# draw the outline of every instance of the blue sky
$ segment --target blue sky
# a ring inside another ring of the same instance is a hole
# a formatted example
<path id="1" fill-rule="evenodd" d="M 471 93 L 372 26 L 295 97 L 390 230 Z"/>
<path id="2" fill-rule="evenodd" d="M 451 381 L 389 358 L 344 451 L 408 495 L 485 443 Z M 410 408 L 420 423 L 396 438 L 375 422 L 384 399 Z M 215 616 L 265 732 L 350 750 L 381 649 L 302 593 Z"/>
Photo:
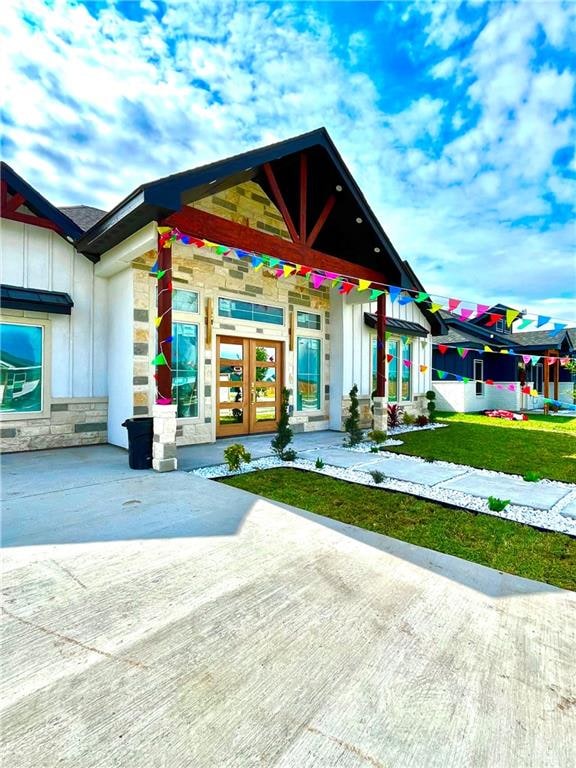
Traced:
<path id="1" fill-rule="evenodd" d="M 576 3 L 568 2 L 261 2 L 215 0 L 187 2 L 93 3 L 7 0 L 0 21 L 0 56 L 4 73 L 2 157 L 55 204 L 90 204 L 107 209 L 143 182 L 325 125 L 400 254 L 411 262 L 427 290 L 484 303 L 499 302 L 576 322 L 575 207 L 575 75 Z"/>

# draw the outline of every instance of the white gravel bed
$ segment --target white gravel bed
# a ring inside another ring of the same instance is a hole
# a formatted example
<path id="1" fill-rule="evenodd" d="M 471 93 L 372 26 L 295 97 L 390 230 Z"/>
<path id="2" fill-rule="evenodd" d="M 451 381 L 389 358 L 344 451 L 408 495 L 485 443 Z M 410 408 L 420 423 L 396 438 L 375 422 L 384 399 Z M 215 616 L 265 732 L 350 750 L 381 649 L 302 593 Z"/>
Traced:
<path id="1" fill-rule="evenodd" d="M 346 438 L 344 436 L 342 447 L 350 451 L 364 453 L 371 453 L 371 446 L 384 447 L 391 447 L 404 444 L 402 440 L 396 440 L 390 437 L 383 443 L 378 444 L 369 440 L 366 432 L 364 441 L 354 446 L 347 446 L 345 443 Z M 435 423 L 422 426 L 409 425 L 404 425 L 397 428 L 387 429 L 386 431 L 388 435 L 397 436 L 408 432 L 419 431 L 432 430 L 449 426 L 450 425 Z"/>
<path id="2" fill-rule="evenodd" d="M 549 510 L 541 510 L 510 503 L 504 510 L 497 512 L 489 509 L 487 500 L 458 491 L 390 478 L 386 477 L 382 483 L 377 484 L 368 472 L 352 468 L 342 468 L 327 464 L 321 469 L 317 469 L 314 461 L 297 459 L 293 462 L 284 462 L 275 457 L 266 457 L 243 465 L 239 471 L 231 472 L 225 464 L 193 470 L 192 474 L 209 479 L 213 479 L 242 474 L 254 471 L 279 467 L 293 467 L 315 472 L 354 483 L 407 493 L 441 503 L 449 504 L 470 510 L 492 515 L 537 527 L 560 532 L 576 536 L 576 520 L 560 515 L 562 509 L 576 499 L 576 486 L 543 479 L 537 482 L 572 488 L 572 492 L 568 494 Z M 498 472 L 438 461 L 437 465 L 462 468 L 462 475 L 469 471 L 481 473 L 490 476 L 520 477 Z M 416 462 L 425 463 L 421 458 L 402 454 L 402 458 Z"/>

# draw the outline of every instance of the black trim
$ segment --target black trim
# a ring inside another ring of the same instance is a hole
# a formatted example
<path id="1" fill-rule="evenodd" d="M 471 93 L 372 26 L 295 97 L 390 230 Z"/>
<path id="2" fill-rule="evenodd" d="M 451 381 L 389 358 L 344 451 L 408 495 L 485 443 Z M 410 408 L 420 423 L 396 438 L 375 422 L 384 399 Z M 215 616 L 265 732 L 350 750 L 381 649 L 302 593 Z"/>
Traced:
<path id="1" fill-rule="evenodd" d="M 422 326 L 417 323 L 390 317 L 386 319 L 386 331 L 394 332 L 400 335 L 423 337 L 427 337 L 429 332 Z M 364 321 L 367 326 L 371 328 L 375 328 L 377 323 L 377 318 L 375 314 L 364 312 Z"/>
<path id="2" fill-rule="evenodd" d="M 15 286 L 5 285 L 0 285 L 0 307 L 8 309 L 14 309 L 48 313 L 55 314 L 65 314 L 70 315 L 74 304 L 68 293 L 48 291 L 37 289 L 23 288 Z"/>
<path id="3" fill-rule="evenodd" d="M 0 164 L 0 178 L 6 182 L 11 193 L 20 193 L 25 199 L 25 204 L 35 215 L 47 219 L 59 227 L 61 236 L 68 237 L 73 241 L 80 237 L 83 233 L 82 229 L 38 192 L 6 163 L 3 160 Z"/>

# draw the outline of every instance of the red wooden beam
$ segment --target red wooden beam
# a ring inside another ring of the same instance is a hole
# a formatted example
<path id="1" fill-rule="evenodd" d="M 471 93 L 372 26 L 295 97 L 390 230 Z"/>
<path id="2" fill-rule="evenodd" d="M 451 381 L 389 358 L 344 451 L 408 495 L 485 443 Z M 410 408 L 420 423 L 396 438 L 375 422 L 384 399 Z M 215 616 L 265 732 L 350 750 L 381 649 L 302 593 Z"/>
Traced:
<path id="1" fill-rule="evenodd" d="M 283 239 L 245 226 L 191 207 L 185 207 L 178 212 L 172 214 L 163 221 L 162 225 L 176 227 L 184 233 L 214 241 L 232 248 L 236 247 L 248 251 L 268 254 L 287 261 L 312 268 L 379 282 L 386 283 L 387 279 L 384 273 L 311 249 L 306 244 L 292 243 Z"/>
<path id="2" fill-rule="evenodd" d="M 8 189 L 7 184 L 5 180 L 0 180 L 0 210 L 3 212 L 6 207 L 8 203 Z"/>
<path id="3" fill-rule="evenodd" d="M 26 202 L 25 197 L 21 194 L 17 192 L 12 198 L 8 199 L 6 212 L 16 212 L 18 208 Z"/>
<path id="4" fill-rule="evenodd" d="M 306 242 L 307 247 L 312 247 L 318 235 L 325 223 L 336 202 L 336 197 L 333 193 L 327 200 L 324 207 Z"/>
<path id="5" fill-rule="evenodd" d="M 62 235 L 62 231 L 58 225 L 51 221 L 43 218 L 21 213 L 14 211 L 2 211 L 2 216 L 7 219 L 17 221 L 22 223 L 31 224 L 40 227 L 52 230 Z"/>
<path id="6" fill-rule="evenodd" d="M 386 294 L 381 294 L 377 299 L 377 366 L 376 397 L 385 397 L 386 371 Z"/>
<path id="7" fill-rule="evenodd" d="M 303 151 L 300 155 L 300 229 L 300 242 L 305 243 L 307 234 L 306 232 L 307 224 L 306 218 L 307 216 L 307 193 L 308 171 L 307 156 Z"/>
<path id="8" fill-rule="evenodd" d="M 279 187 L 271 166 L 269 163 L 265 163 L 263 167 L 266 176 L 271 188 L 274 197 L 274 201 L 279 209 L 283 217 L 288 230 L 291 237 L 294 242 L 299 242 L 299 237 Z"/>
<path id="9" fill-rule="evenodd" d="M 164 275 L 157 280 L 157 309 L 158 315 L 161 319 L 157 331 L 157 353 L 163 353 L 166 360 L 167 365 L 159 365 L 155 368 L 157 399 L 163 398 L 172 399 L 172 343 L 163 341 L 172 335 L 172 292 L 169 288 L 172 280 L 172 249 L 161 245 L 160 234 L 158 244 L 158 271 L 166 271 Z"/>

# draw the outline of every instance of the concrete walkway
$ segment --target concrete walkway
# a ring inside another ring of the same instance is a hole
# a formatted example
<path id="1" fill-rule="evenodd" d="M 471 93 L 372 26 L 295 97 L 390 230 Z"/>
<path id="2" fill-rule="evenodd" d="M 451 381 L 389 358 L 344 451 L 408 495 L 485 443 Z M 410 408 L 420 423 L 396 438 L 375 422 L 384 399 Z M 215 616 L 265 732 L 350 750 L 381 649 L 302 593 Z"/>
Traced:
<path id="1" fill-rule="evenodd" d="M 11 768 L 263 768 L 462 768 L 563 767 L 576 764 L 575 594 L 499 572 L 271 502 L 233 488 L 180 472 L 162 475 L 126 470 L 126 453 L 108 446 L 3 456 L 3 592 L 2 757 Z"/>
<path id="2" fill-rule="evenodd" d="M 386 477 L 418 484 L 424 487 L 458 491 L 484 499 L 492 496 L 535 509 L 549 510 L 576 488 L 566 483 L 552 483 L 540 484 L 526 481 L 510 475 L 497 476 L 463 465 L 419 461 L 395 453 L 387 452 L 377 454 L 354 452 L 343 448 L 344 434 L 340 432 L 320 431 L 294 435 L 294 446 L 299 458 L 314 461 L 318 456 L 328 465 L 367 472 L 375 470 L 382 472 Z M 260 435 L 253 437 L 233 438 L 208 445 L 188 446 L 179 449 L 179 465 L 181 469 L 190 470 L 224 463 L 224 450 L 228 445 L 241 441 L 251 453 L 253 460 L 274 455 L 270 445 L 272 435 Z"/>

